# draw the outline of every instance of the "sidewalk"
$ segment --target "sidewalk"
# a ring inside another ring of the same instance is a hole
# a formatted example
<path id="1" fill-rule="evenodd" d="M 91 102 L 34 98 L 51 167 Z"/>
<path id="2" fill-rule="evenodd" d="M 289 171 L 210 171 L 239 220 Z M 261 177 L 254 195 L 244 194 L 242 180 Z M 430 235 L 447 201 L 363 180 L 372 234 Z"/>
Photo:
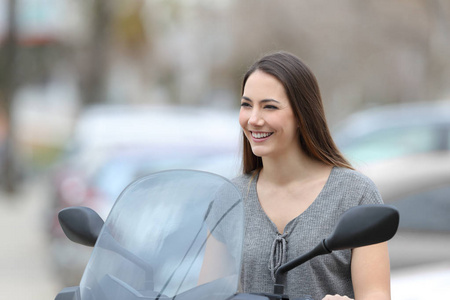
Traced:
<path id="1" fill-rule="evenodd" d="M 50 259 L 46 243 L 47 238 L 44 231 L 44 211 L 47 207 L 48 200 L 46 199 L 45 186 L 35 181 L 28 184 L 12 199 L 7 199 L 5 194 L 0 193 L 0 299 L 43 300 L 54 299 L 60 287 L 51 271 Z"/>

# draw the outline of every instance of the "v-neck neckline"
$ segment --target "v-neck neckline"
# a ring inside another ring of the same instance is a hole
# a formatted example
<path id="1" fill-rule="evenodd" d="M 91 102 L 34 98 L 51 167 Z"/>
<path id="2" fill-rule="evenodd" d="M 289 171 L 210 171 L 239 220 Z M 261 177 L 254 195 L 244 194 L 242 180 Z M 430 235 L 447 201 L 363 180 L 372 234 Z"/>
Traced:
<path id="1" fill-rule="evenodd" d="M 271 225 L 277 234 L 280 235 L 286 233 L 292 232 L 296 225 L 298 220 L 304 215 L 313 209 L 319 203 L 322 198 L 322 196 L 328 188 L 330 180 L 334 174 L 336 167 L 333 167 L 324 185 L 319 193 L 312 203 L 301 213 L 288 222 L 285 226 L 282 233 L 280 233 L 276 225 L 263 209 L 258 196 L 257 189 L 257 184 L 259 177 L 259 170 L 257 173 L 252 183 L 252 193 L 254 193 L 255 197 L 251 197 L 256 200 L 256 205 L 260 211 L 265 217 L 265 218 Z"/>

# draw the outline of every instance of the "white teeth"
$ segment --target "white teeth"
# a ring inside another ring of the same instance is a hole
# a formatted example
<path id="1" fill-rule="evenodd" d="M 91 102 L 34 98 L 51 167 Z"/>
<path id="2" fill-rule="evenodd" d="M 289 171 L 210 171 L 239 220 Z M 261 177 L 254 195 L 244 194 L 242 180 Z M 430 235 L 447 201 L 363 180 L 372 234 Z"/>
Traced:
<path id="1" fill-rule="evenodd" d="M 253 137 L 258 139 L 267 137 L 271 135 L 273 133 L 255 133 L 253 132 L 251 133 Z"/>

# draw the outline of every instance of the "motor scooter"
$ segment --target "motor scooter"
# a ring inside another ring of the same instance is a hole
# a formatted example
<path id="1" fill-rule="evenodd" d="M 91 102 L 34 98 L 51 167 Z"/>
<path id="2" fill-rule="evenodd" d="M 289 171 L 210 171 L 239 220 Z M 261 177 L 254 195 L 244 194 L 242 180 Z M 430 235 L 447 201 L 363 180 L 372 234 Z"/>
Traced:
<path id="1" fill-rule="evenodd" d="M 351 208 L 341 216 L 333 232 L 309 252 L 277 268 L 273 293 L 239 293 L 239 280 L 244 232 L 244 218 L 242 196 L 235 186 L 228 180 L 215 174 L 190 170 L 174 170 L 151 174 L 134 181 L 121 193 L 104 222 L 93 209 L 85 207 L 69 207 L 59 212 L 58 219 L 67 237 L 74 242 L 88 246 L 94 247 L 79 286 L 64 288 L 54 300 L 120 300 L 156 299 L 201 300 L 313 300 L 308 294 L 296 299 L 284 293 L 284 287 L 280 279 L 282 275 L 312 258 L 338 250 L 354 248 L 387 241 L 395 235 L 399 221 L 399 213 L 395 208 L 385 205 L 364 205 Z"/>

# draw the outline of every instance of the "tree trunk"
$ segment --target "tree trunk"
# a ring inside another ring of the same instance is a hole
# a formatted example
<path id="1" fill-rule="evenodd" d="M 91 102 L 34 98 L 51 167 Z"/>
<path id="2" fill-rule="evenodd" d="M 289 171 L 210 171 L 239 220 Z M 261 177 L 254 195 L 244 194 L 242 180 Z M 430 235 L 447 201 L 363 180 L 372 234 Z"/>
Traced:
<path id="1" fill-rule="evenodd" d="M 17 48 L 16 27 L 16 0 L 8 0 L 8 29 L 3 47 L 4 53 L 0 61 L 0 96 L 3 103 L 3 108 L 5 113 L 7 126 L 6 137 L 2 145 L 3 149 L 1 159 L 3 160 L 1 164 L 2 168 L 1 173 L 2 180 L 1 185 L 4 190 L 9 193 L 14 193 L 17 188 L 17 174 L 15 132 L 14 124 L 11 121 L 11 109 L 17 83 L 15 79 L 15 68 Z"/>

